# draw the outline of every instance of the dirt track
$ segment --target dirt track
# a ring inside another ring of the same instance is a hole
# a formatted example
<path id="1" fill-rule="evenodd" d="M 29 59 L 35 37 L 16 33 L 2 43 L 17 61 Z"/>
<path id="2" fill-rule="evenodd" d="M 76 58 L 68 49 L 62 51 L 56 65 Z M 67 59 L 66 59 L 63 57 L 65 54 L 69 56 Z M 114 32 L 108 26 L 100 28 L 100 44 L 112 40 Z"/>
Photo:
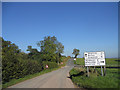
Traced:
<path id="1" fill-rule="evenodd" d="M 24 81 L 15 85 L 8 87 L 11 88 L 75 88 L 72 82 L 68 77 L 69 77 L 69 71 L 73 68 L 74 64 L 73 63 L 73 59 L 71 59 L 73 58 L 69 59 L 67 65 L 64 67 L 55 71 L 50 72 L 34 78 Z"/>

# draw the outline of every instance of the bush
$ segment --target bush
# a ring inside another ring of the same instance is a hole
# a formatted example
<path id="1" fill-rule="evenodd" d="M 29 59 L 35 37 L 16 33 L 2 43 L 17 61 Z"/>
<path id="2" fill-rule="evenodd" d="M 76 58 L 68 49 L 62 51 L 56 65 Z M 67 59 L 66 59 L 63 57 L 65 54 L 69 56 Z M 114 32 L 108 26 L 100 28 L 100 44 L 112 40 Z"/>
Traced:
<path id="1" fill-rule="evenodd" d="M 17 63 L 10 62 L 10 59 L 9 62 L 5 65 L 7 66 L 3 66 L 6 64 L 3 63 L 2 77 L 2 81 L 3 83 L 8 82 L 12 79 L 17 79 L 23 77 L 27 75 L 36 73 L 41 71 L 42 70 L 42 66 L 40 65 L 41 64 L 36 61 L 30 60 L 17 60 L 16 59 Z"/>
<path id="2" fill-rule="evenodd" d="M 44 46 L 45 47 L 45 51 L 40 45 L 42 51 L 40 52 L 36 49 L 32 49 L 32 46 L 28 46 L 27 52 L 28 51 L 31 53 L 27 54 L 23 52 L 21 52 L 21 50 L 13 43 L 9 41 L 6 41 L 2 38 L 1 37 L 2 41 L 2 82 L 3 84 L 10 81 L 12 79 L 18 79 L 26 76 L 27 75 L 36 73 L 42 71 L 44 69 L 46 69 L 46 65 L 50 66 L 49 67 L 49 69 L 56 68 L 58 67 L 57 62 L 62 62 L 60 61 L 61 53 L 62 53 L 64 48 L 61 43 L 57 42 L 59 43 L 57 45 L 60 47 L 56 47 L 56 44 L 54 43 L 56 39 L 55 37 L 52 37 L 50 43 L 49 40 L 49 36 L 47 40 L 49 42 L 45 42 L 47 41 L 45 40 L 42 42 L 49 43 Z M 55 51 L 57 50 L 55 49 L 61 49 L 59 50 Z"/>
<path id="3" fill-rule="evenodd" d="M 20 51 L 20 49 L 15 44 L 10 42 L 11 41 L 5 41 L 2 37 L 2 82 L 3 84 L 10 81 L 12 79 L 17 79 L 23 77 L 27 75 L 36 73 L 41 71 L 42 69 L 42 65 L 36 60 L 32 60 L 27 58 L 28 56 L 28 55 Z"/>
<path id="4" fill-rule="evenodd" d="M 47 64 L 49 69 L 53 68 L 57 68 L 58 66 L 59 65 L 55 62 L 45 61 L 43 61 L 43 68 L 46 69 L 46 66 Z"/>

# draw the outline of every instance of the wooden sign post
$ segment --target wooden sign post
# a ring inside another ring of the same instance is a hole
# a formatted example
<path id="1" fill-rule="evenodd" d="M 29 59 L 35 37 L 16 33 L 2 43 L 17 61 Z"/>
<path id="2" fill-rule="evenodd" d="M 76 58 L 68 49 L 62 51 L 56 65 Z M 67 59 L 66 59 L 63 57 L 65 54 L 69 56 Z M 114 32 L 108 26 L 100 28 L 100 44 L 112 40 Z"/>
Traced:
<path id="1" fill-rule="evenodd" d="M 96 72 L 95 65 L 94 67 L 94 72 Z"/>
<path id="2" fill-rule="evenodd" d="M 89 69 L 87 65 L 87 72 L 89 78 Z"/>
<path id="3" fill-rule="evenodd" d="M 94 66 L 94 72 L 95 70 L 95 66 L 101 66 L 101 74 L 103 77 L 103 71 L 102 66 L 105 66 L 105 54 L 103 51 L 98 51 L 100 52 L 85 52 L 84 55 L 85 61 L 85 65 L 87 68 L 88 78 L 89 76 L 89 71 L 91 71 L 89 67 L 92 66 Z M 105 74 L 105 67 L 104 68 L 104 76 Z"/>
<path id="4" fill-rule="evenodd" d="M 103 72 L 102 67 L 101 65 L 101 74 L 103 77 Z"/>

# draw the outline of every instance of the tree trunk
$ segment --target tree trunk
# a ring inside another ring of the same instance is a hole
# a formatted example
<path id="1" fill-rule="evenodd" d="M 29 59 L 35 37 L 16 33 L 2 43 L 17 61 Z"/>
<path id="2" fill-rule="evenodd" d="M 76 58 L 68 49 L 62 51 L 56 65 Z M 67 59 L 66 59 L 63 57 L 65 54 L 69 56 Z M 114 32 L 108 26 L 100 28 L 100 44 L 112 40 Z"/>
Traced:
<path id="1" fill-rule="evenodd" d="M 77 58 L 77 54 L 76 53 L 75 58 Z"/>

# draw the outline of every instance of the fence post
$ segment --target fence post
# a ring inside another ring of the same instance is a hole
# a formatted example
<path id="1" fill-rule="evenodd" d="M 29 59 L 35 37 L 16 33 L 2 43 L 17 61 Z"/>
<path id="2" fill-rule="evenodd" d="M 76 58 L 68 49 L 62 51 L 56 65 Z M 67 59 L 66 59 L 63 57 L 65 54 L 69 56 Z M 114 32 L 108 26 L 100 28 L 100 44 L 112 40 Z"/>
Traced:
<path id="1" fill-rule="evenodd" d="M 95 65 L 94 67 L 94 72 L 96 72 Z"/>

